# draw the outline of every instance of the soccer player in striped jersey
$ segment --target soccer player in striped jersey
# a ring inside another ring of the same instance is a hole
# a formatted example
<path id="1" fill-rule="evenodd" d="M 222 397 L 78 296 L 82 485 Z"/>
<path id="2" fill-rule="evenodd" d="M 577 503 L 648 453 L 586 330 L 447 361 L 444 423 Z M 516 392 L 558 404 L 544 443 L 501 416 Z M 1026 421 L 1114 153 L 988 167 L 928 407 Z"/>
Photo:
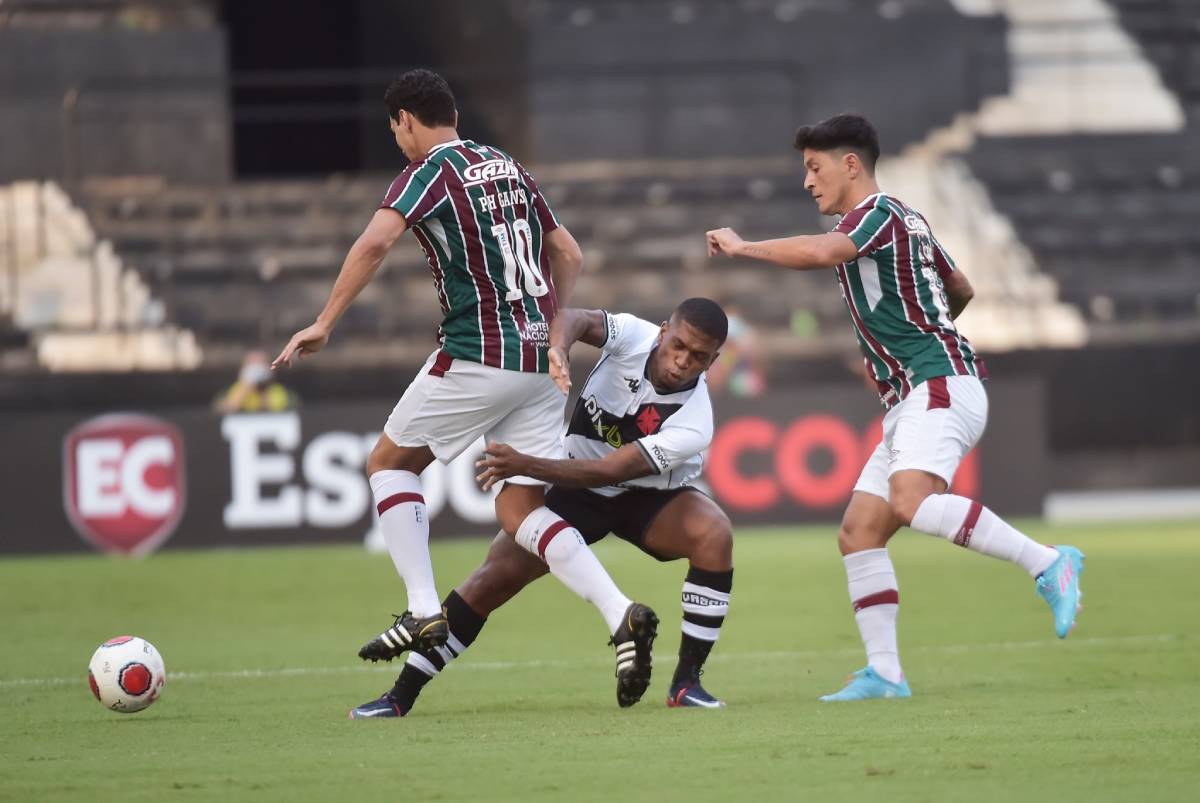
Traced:
<path id="1" fill-rule="evenodd" d="M 360 651 L 362 658 L 391 659 L 409 648 L 444 646 L 450 633 L 434 580 L 428 546 L 429 526 L 419 474 L 435 459 L 448 463 L 482 437 L 518 444 L 531 454 L 552 458 L 561 454 L 560 427 L 566 401 L 548 373 L 549 325 L 559 304 L 568 299 L 583 260 L 577 243 L 556 218 L 529 172 L 504 152 L 458 136 L 455 98 L 443 77 L 427 70 L 412 70 L 389 86 L 385 98 L 391 131 L 410 164 L 390 186 L 381 206 L 347 255 L 327 303 L 314 324 L 294 335 L 274 363 L 275 368 L 324 348 L 339 317 L 370 280 L 393 244 L 410 228 L 427 256 L 443 315 L 436 349 L 395 407 L 366 465 L 388 551 L 407 588 L 408 610 Z M 574 527 L 544 506 L 544 483 L 531 477 L 511 477 L 496 498 L 496 513 L 502 527 L 541 559 L 559 580 L 599 609 L 614 640 L 648 649 L 657 619 L 651 610 L 624 597 Z M 352 716 L 398 716 L 394 702 L 386 695 L 353 710 Z M 640 683 L 636 666 L 618 672 L 618 686 Z"/>
<path id="2" fill-rule="evenodd" d="M 855 616 L 867 652 L 868 666 L 854 674 L 844 689 L 821 698 L 826 701 L 911 697 L 911 691 L 900 666 L 896 632 L 898 586 L 886 544 L 901 526 L 942 537 L 968 549 L 1017 564 L 1036 579 L 1036 589 L 1052 609 L 1058 638 L 1065 638 L 1075 622 L 1084 555 L 1072 546 L 1049 547 L 1035 542 L 974 500 L 947 492 L 960 461 L 982 436 L 987 417 L 984 364 L 953 322 L 973 295 L 971 286 L 933 235 L 926 218 L 879 188 L 873 173 L 880 151 L 875 128 L 860 115 L 840 115 L 797 131 L 794 147 L 803 153 L 806 186 L 822 214 L 842 216 L 833 232 L 748 243 L 727 227 L 707 232 L 708 254 L 757 259 L 795 270 L 834 268 L 867 368 L 876 383 L 885 414 L 882 439 L 860 474 L 838 535 Z"/>
<path id="3" fill-rule="evenodd" d="M 551 372 L 565 394 L 571 388 L 567 358 L 571 345 L 578 340 L 601 349 L 602 357 L 582 387 L 566 434 L 567 460 L 548 460 L 526 455 L 506 444 L 490 444 L 479 479 L 486 486 L 513 476 L 532 476 L 554 484 L 546 498 L 548 508 L 576 523 L 589 544 L 613 533 L 659 560 L 688 559 L 689 566 L 682 589 L 682 632 L 678 663 L 666 697 L 669 707 L 721 708 L 725 704 L 702 688 L 699 677 L 728 611 L 733 574 L 731 524 L 718 505 L 690 484 L 699 476 L 713 431 L 712 410 L 703 373 L 712 363 L 727 335 L 728 321 L 720 306 L 706 298 L 684 300 L 661 327 L 631 315 L 568 308 L 552 324 Z M 546 572 L 546 566 L 499 533 L 482 565 L 443 602 L 450 615 L 451 638 L 445 647 L 411 652 L 391 694 L 403 711 L 411 709 L 423 687 L 476 640 L 490 614 Z M 624 707 L 637 700 L 618 691 L 618 703 Z"/>

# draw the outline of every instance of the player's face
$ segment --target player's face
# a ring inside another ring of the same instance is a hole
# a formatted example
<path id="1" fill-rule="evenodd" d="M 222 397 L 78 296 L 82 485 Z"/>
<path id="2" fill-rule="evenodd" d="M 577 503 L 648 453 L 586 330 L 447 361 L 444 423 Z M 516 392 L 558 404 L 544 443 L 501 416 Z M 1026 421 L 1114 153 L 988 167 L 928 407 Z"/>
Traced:
<path id="1" fill-rule="evenodd" d="M 716 358 L 721 344 L 688 323 L 674 317 L 662 325 L 658 343 L 651 366 L 650 377 L 653 384 L 662 391 L 684 387 L 690 384 L 702 373 L 708 369 Z"/>
<path id="2" fill-rule="evenodd" d="M 824 215 L 839 214 L 849 210 L 844 208 L 850 187 L 850 177 L 847 163 L 842 154 L 837 151 L 818 151 L 810 148 L 804 150 L 804 163 L 806 170 L 804 185 L 816 202 L 820 213 Z"/>

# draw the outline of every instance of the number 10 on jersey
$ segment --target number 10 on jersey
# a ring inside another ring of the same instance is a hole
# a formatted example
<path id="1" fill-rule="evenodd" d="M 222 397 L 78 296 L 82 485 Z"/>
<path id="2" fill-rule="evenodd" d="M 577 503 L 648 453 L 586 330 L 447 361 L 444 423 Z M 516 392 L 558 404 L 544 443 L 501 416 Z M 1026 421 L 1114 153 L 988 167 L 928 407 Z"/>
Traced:
<path id="1" fill-rule="evenodd" d="M 546 295 L 549 291 L 549 286 L 545 281 L 533 252 L 533 245 L 531 228 L 526 220 L 518 218 L 510 224 L 500 223 L 493 226 L 490 231 L 499 244 L 505 266 L 504 281 L 508 290 L 504 299 L 509 302 L 519 301 L 524 294 L 537 298 Z M 523 278 L 524 293 L 520 283 Z M 518 271 L 522 274 L 519 280 Z"/>

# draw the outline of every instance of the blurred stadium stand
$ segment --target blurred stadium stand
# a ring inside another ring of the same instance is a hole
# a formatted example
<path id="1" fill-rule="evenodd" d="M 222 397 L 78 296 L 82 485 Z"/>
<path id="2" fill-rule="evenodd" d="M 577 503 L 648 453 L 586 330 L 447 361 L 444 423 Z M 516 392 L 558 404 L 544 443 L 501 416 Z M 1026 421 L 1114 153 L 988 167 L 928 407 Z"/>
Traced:
<path id="1" fill-rule="evenodd" d="M 831 276 L 706 261 L 701 231 L 727 224 L 754 238 L 828 229 L 805 194 L 789 140 L 795 124 L 852 108 L 870 115 L 882 132 L 886 151 L 881 173 L 885 187 L 922 210 L 981 291 L 963 326 L 986 350 L 1197 337 L 1199 278 L 1195 268 L 1200 86 L 1200 13 L 1185 0 L 1063 0 L 741 0 L 734 2 L 515 1 L 496 5 L 494 24 L 521 31 L 528 51 L 506 115 L 494 99 L 463 134 L 498 137 L 528 163 L 588 257 L 575 301 L 656 317 L 685 295 L 707 294 L 749 310 L 775 356 L 797 358 L 854 352 L 841 301 Z M 267 74 L 227 71 L 217 3 L 166 3 L 162 17 L 129 15 L 141 3 L 27 0 L 0 6 L 0 47 L 30 35 L 95 36 L 95 46 L 110 47 L 121 37 L 166 38 L 165 60 L 185 35 L 201 53 L 147 81 L 147 63 L 112 79 L 139 100 L 129 114 L 151 114 L 162 91 L 184 85 L 224 87 L 213 118 L 221 128 L 203 176 L 160 142 L 177 136 L 143 118 L 119 136 L 96 136 L 104 117 L 61 116 L 73 78 L 65 67 L 38 103 L 56 97 L 54 126 L 32 129 L 53 164 L 0 155 L 0 177 L 57 179 L 84 212 L 98 242 L 111 241 L 120 269 L 135 274 L 142 312 L 115 328 L 159 327 L 173 344 L 194 336 L 207 365 L 233 364 L 251 344 L 275 345 L 313 319 L 346 252 L 401 164 L 386 138 L 378 96 L 389 72 L 377 69 Z M 338 363 L 367 365 L 422 358 L 432 347 L 439 312 L 420 251 L 406 240 L 343 321 L 334 344 Z M 348 114 L 372 137 L 356 168 L 316 177 L 298 165 L 278 167 L 279 178 L 248 178 L 235 142 L 263 111 L 303 140 L 321 115 Z M 243 88 L 281 84 L 293 98 L 330 83 L 362 84 L 363 102 L 246 108 Z M 8 200 L 6 288 L 17 287 L 32 269 L 17 235 L 46 225 L 15 220 L 45 209 Z M 453 80 L 467 109 L 497 54 L 488 54 Z M 8 353 L 30 353 L 53 326 L 42 326 L 0 337 Z M 29 293 L 5 291 L 3 314 L 19 325 L 30 317 L 15 305 Z M 872 45 L 870 59 L 844 43 L 847 28 Z M 444 3 L 440 25 L 453 23 L 465 3 Z M 1123 107 L 1062 99 L 1116 96 Z M 0 79 L 30 74 L 9 61 Z"/>

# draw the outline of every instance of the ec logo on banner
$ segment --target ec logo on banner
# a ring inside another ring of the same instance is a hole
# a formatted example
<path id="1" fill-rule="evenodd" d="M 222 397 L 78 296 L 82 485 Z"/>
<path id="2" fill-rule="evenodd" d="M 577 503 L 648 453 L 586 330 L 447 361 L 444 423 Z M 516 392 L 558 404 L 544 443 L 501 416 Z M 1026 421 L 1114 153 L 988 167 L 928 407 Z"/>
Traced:
<path id="1" fill-rule="evenodd" d="M 183 438 L 176 427 L 157 418 L 138 414 L 109 414 L 90 419 L 69 432 L 64 440 L 64 504 L 68 517 L 80 535 L 102 551 L 141 555 L 150 553 L 172 534 L 184 511 L 186 493 Z"/>

